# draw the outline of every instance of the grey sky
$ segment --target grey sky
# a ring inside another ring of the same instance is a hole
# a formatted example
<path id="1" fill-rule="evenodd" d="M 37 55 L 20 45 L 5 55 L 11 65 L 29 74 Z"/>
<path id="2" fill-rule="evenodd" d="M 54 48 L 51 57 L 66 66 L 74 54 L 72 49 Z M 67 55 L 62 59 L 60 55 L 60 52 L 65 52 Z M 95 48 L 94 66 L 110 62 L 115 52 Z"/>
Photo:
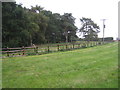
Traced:
<path id="1" fill-rule="evenodd" d="M 99 33 L 99 37 L 102 37 L 102 32 L 103 34 L 102 30 L 103 26 L 102 28 L 102 20 L 100 19 L 108 19 L 105 22 L 106 26 L 105 31 L 105 37 L 109 37 L 113 36 L 115 40 L 118 36 L 118 1 L 120 0 L 32 0 L 34 1 L 28 0 L 16 0 L 17 3 L 22 3 L 23 5 L 24 6 L 30 8 L 32 6 L 39 5 L 43 7 L 44 7 L 44 9 L 52 11 L 54 13 L 58 13 L 62 14 L 67 13 L 72 13 L 72 15 L 76 18 L 76 22 L 75 24 L 79 29 L 81 26 L 81 24 L 79 19 L 83 17 L 90 18 L 96 23 L 100 26 L 101 32 Z M 78 33 L 77 35 L 79 35 Z"/>

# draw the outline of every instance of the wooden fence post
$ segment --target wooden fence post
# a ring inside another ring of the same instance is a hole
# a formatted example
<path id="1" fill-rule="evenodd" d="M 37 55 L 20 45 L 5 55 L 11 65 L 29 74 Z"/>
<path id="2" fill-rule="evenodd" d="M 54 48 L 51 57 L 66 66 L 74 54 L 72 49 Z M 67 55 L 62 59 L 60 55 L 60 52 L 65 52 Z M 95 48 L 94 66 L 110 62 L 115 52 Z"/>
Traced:
<path id="1" fill-rule="evenodd" d="M 23 55 L 25 55 L 25 47 L 24 46 L 22 47 L 23 51 Z"/>
<path id="2" fill-rule="evenodd" d="M 34 47 L 34 52 L 36 52 L 36 47 Z"/>
<path id="3" fill-rule="evenodd" d="M 74 43 L 73 45 L 73 50 L 74 48 Z"/>
<path id="4" fill-rule="evenodd" d="M 36 54 L 38 54 L 38 47 L 36 47 Z"/>
<path id="5" fill-rule="evenodd" d="M 57 45 L 58 47 L 58 52 L 59 50 L 59 45 Z"/>
<path id="6" fill-rule="evenodd" d="M 33 47 L 34 51 L 34 53 L 38 54 L 37 53 L 37 46 L 36 48 L 35 44 L 33 44 L 34 49 Z"/>
<path id="7" fill-rule="evenodd" d="M 9 50 L 7 46 L 7 55 L 9 58 Z"/>
<path id="8" fill-rule="evenodd" d="M 66 46 L 66 51 L 67 49 L 67 44 Z"/>
<path id="9" fill-rule="evenodd" d="M 49 45 L 48 48 L 48 53 L 50 50 L 49 49 Z"/>

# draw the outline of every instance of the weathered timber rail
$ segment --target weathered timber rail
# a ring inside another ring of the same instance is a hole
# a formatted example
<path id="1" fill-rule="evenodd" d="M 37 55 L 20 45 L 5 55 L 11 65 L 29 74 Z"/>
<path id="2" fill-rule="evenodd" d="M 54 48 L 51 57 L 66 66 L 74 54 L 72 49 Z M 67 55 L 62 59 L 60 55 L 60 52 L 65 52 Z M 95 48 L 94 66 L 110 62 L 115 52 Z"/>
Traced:
<path id="1" fill-rule="evenodd" d="M 1 50 L 0 52 L 2 52 L 2 58 L 3 57 L 12 57 L 19 56 L 34 55 L 38 55 L 47 53 L 59 51 L 63 51 L 77 49 L 91 47 L 104 44 L 109 43 L 107 42 L 103 43 L 103 42 L 92 41 L 92 42 L 77 43 L 63 44 L 49 45 L 43 47 L 39 46 L 26 47 L 22 46 L 24 47 L 12 48 L 2 48 L 2 51 Z"/>

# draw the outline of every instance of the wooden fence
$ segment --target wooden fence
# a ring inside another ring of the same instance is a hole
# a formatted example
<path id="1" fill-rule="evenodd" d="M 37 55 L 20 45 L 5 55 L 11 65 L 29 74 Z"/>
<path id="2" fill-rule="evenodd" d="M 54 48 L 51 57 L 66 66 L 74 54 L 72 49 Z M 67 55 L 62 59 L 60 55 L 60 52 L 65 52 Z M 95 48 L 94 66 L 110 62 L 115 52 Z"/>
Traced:
<path id="1" fill-rule="evenodd" d="M 29 55 L 35 55 L 48 53 L 58 51 L 63 51 L 77 49 L 82 48 L 93 47 L 94 46 L 104 44 L 101 42 L 94 42 L 96 41 L 92 42 L 78 43 L 62 44 L 63 45 L 58 44 L 54 45 L 48 45 L 44 47 L 39 47 L 41 46 L 37 47 L 39 46 L 27 47 L 22 46 L 24 47 L 14 48 L 2 48 L 2 52 L 1 50 L 2 54 L 2 56 L 5 57 L 22 56 Z"/>

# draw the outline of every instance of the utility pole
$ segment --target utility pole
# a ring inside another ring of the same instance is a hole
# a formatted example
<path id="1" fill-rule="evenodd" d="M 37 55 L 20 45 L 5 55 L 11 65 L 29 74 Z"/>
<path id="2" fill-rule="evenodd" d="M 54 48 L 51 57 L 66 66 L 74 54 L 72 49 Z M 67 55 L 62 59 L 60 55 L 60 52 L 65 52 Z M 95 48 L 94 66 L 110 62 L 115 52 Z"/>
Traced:
<path id="1" fill-rule="evenodd" d="M 102 19 L 103 23 L 103 44 L 104 42 L 104 36 L 105 24 L 105 20 L 107 19 Z"/>

